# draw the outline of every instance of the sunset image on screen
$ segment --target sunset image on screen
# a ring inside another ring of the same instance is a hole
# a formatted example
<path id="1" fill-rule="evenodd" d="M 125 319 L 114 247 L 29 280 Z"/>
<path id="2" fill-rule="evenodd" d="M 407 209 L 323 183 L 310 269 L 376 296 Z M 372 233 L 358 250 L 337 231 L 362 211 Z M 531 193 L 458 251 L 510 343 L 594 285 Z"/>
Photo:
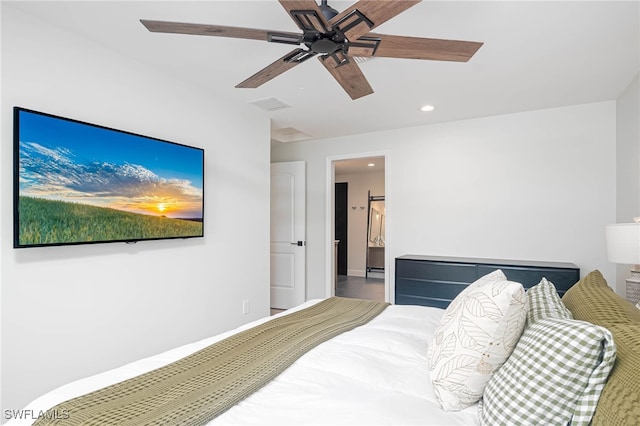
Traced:
<path id="1" fill-rule="evenodd" d="M 198 224 L 201 229 L 189 232 L 202 233 L 203 205 L 203 151 L 191 147 L 49 116 L 22 112 L 20 119 L 21 130 L 19 144 L 19 194 L 22 212 L 26 215 L 28 211 L 22 204 L 47 201 L 66 204 L 48 204 L 48 208 L 41 207 L 42 217 L 38 220 L 45 221 L 56 215 L 54 211 L 74 207 L 75 220 L 83 220 L 89 211 L 76 209 L 80 206 L 110 209 L 125 213 L 168 219 L 178 219 Z M 158 230 L 131 231 L 143 235 L 120 236 L 120 239 L 153 238 L 164 236 L 165 231 L 176 232 L 178 222 L 164 221 Z"/>

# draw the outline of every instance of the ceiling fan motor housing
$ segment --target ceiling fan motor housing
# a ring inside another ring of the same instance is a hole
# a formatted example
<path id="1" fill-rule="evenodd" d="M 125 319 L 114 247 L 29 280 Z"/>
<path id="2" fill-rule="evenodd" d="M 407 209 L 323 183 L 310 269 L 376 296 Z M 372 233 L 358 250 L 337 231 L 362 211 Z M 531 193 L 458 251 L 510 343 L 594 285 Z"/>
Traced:
<path id="1" fill-rule="evenodd" d="M 338 30 L 334 30 L 323 33 L 315 31 L 306 31 L 303 37 L 303 42 L 308 48 L 312 52 L 316 54 L 330 54 L 340 50 L 344 50 L 347 43 L 346 38 L 342 32 Z"/>
<path id="2" fill-rule="evenodd" d="M 313 42 L 309 45 L 310 50 L 315 53 L 322 54 L 330 54 L 343 47 L 342 45 L 338 44 L 329 38 L 322 37 L 317 40 Z"/>

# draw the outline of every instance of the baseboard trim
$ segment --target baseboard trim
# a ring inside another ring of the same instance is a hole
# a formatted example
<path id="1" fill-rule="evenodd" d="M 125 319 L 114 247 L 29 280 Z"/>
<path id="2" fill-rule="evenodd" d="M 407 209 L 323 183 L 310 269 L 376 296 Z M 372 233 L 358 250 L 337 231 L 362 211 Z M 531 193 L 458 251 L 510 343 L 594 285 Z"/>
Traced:
<path id="1" fill-rule="evenodd" d="M 365 272 L 364 270 L 360 270 L 348 269 L 347 271 L 347 275 L 350 276 L 361 277 L 365 277 Z"/>

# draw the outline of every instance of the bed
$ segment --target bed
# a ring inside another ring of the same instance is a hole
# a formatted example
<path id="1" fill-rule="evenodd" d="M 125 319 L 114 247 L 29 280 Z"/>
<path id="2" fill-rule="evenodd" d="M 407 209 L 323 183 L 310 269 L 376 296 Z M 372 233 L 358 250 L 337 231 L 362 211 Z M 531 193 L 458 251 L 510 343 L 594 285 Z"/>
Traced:
<path id="1" fill-rule="evenodd" d="M 324 305 L 347 301 L 347 311 L 355 312 L 353 306 L 362 302 L 367 310 L 378 310 L 362 324 L 351 324 L 333 336 L 324 336 L 316 346 L 294 358 L 291 365 L 287 367 L 211 419 L 165 420 L 164 424 L 248 425 L 257 424 L 290 425 L 314 424 L 331 425 L 345 424 L 446 425 L 518 424 L 516 412 L 511 418 L 508 413 L 522 405 L 515 400 L 518 394 L 539 391 L 535 378 L 525 383 L 530 389 L 519 389 L 520 383 L 509 382 L 509 373 L 519 375 L 516 359 L 532 347 L 526 345 L 527 333 L 540 325 L 577 325 L 598 331 L 598 335 L 585 343 L 587 347 L 594 341 L 594 351 L 616 342 L 617 352 L 601 352 L 594 361 L 598 375 L 589 373 L 575 379 L 586 384 L 587 404 L 594 407 L 579 412 L 550 396 L 554 389 L 543 395 L 545 413 L 558 408 L 557 420 L 568 414 L 575 424 L 640 424 L 638 361 L 640 350 L 640 311 L 614 294 L 598 271 L 593 271 L 570 289 L 561 299 L 557 294 L 550 295 L 550 282 L 527 291 L 525 296 L 537 298 L 542 307 L 532 320 L 528 301 L 522 333 L 513 339 L 514 350 L 494 372 L 486 385 L 487 391 L 477 401 L 452 409 L 444 409 L 437 381 L 433 380 L 434 350 L 443 326 L 454 309 L 406 305 L 381 306 L 376 303 L 335 298 L 310 301 L 280 314 L 253 322 L 234 330 L 65 385 L 35 400 L 9 422 L 11 426 L 31 424 L 36 420 L 45 424 L 146 424 L 133 414 L 129 423 L 108 416 L 98 420 L 79 420 L 73 408 L 59 404 L 82 395 L 97 393 L 176 363 L 216 344 L 247 332 L 272 328 L 279 321 L 283 323 Z M 533 415 L 519 424 L 540 424 L 540 418 Z M 504 416 L 501 421 L 491 421 L 492 415 Z M 592 307 L 601 303 L 605 305 L 602 309 Z M 546 302 L 552 298 L 557 306 Z M 606 334 L 611 341 L 601 338 Z"/>

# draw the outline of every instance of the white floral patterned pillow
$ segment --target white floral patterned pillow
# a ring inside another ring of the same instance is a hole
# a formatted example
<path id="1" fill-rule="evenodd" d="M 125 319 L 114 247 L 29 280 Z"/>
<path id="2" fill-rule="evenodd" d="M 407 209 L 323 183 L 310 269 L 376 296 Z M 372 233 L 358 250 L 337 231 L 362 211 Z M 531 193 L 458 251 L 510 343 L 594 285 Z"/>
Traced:
<path id="1" fill-rule="evenodd" d="M 528 308 L 528 304 L 523 287 L 520 283 L 509 281 L 501 270 L 496 270 L 474 282 L 459 294 L 446 309 L 443 317 L 435 332 L 428 350 L 430 376 L 436 397 L 444 410 L 455 411 L 463 409 L 477 402 L 481 397 L 488 381 L 492 375 L 507 359 L 515 347 L 523 331 Z"/>

